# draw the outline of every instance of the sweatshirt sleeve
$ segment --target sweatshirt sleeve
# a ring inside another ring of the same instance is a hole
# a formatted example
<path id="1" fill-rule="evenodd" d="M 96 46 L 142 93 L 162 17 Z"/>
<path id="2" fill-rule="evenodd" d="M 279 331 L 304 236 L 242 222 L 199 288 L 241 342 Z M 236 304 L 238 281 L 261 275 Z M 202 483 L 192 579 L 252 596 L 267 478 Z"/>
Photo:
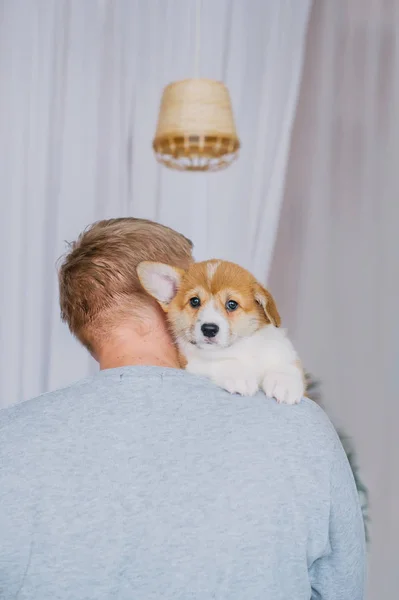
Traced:
<path id="1" fill-rule="evenodd" d="M 330 505 L 329 538 L 327 546 L 323 555 L 313 562 L 310 568 L 310 581 L 312 589 L 311 600 L 363 600 L 365 596 L 366 562 L 365 529 L 359 498 L 352 472 L 345 453 L 337 435 L 332 452 L 330 476 Z"/>

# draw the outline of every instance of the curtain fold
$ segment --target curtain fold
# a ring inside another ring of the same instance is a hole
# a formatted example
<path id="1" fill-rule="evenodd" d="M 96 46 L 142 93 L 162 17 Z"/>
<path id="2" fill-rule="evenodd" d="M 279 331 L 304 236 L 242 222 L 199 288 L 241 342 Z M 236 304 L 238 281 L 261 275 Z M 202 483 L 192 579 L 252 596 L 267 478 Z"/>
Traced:
<path id="1" fill-rule="evenodd" d="M 338 0 L 334 2 L 322 0 L 314 3 L 310 20 L 302 83 L 292 139 L 281 218 L 268 285 L 275 295 L 286 325 L 297 346 L 306 368 L 320 380 L 327 409 L 337 425 L 341 425 L 353 439 L 358 455 L 362 477 L 369 489 L 371 508 L 369 600 L 396 597 L 399 583 L 397 562 L 399 475 L 397 464 L 399 445 L 397 430 L 399 389 L 398 362 L 399 238 L 397 231 L 399 219 L 399 49 L 398 45 L 399 5 L 396 0 Z"/>

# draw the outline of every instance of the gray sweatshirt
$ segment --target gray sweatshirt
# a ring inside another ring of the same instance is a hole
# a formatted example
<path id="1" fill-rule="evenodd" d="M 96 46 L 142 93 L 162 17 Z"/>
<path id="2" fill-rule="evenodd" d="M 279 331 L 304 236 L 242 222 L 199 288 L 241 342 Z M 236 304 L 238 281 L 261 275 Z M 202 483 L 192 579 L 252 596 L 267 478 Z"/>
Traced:
<path id="1" fill-rule="evenodd" d="M 206 380 L 178 370 L 154 367 L 130 367 L 107 370 L 66 388 L 0 411 L 0 600 L 8 600 L 286 600 L 362 600 L 364 596 L 365 568 L 364 526 L 351 470 L 333 427 L 321 409 L 307 398 L 296 406 L 279 405 L 261 393 L 251 398 L 232 396 Z"/>

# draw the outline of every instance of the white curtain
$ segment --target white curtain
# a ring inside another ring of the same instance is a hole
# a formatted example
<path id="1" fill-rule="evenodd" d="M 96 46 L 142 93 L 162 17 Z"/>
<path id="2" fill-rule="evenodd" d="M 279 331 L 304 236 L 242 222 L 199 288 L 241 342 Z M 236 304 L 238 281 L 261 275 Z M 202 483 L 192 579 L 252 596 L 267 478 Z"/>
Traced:
<path id="1" fill-rule="evenodd" d="M 398 434 L 399 412 L 399 318 L 399 49 L 398 45 L 399 5 L 398 0 L 318 0 L 313 7 L 309 27 L 304 69 L 288 167 L 284 201 L 269 285 L 277 298 L 282 314 L 307 368 L 321 381 L 323 394 L 328 411 L 353 439 L 358 455 L 362 477 L 369 489 L 371 504 L 371 530 L 369 588 L 368 599 L 399 598 L 398 546 L 399 534 L 399 438 Z"/>
<path id="2" fill-rule="evenodd" d="M 195 0 L 1 0 L 0 5 L 0 241 L 1 313 L 0 402 L 4 406 L 68 383 L 88 374 L 96 367 L 59 321 L 55 260 L 65 251 L 65 240 L 73 240 L 86 225 L 101 218 L 129 215 L 156 219 L 181 231 L 194 240 L 196 259 L 216 256 L 240 262 L 265 280 L 273 247 L 279 214 L 291 131 L 299 87 L 310 0 L 202 0 L 201 76 L 225 80 L 231 92 L 242 149 L 240 160 L 225 172 L 203 175 L 170 172 L 156 163 L 151 148 L 162 87 L 171 81 L 193 76 Z"/>

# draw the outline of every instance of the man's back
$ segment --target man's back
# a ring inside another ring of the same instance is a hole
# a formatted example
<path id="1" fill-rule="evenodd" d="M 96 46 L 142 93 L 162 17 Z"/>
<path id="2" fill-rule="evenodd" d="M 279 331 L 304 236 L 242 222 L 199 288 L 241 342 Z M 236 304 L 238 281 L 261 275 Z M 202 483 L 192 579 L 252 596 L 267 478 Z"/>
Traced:
<path id="1" fill-rule="evenodd" d="M 26 600 L 105 600 L 158 599 L 299 600 L 313 598 L 360 600 L 363 596 L 364 562 L 363 523 L 349 466 L 335 433 L 324 413 L 308 399 L 296 407 L 282 406 L 260 394 L 251 399 L 232 396 L 208 382 L 178 370 L 152 367 L 128 367 L 104 371 L 92 378 L 0 413 L 0 598 Z"/>

